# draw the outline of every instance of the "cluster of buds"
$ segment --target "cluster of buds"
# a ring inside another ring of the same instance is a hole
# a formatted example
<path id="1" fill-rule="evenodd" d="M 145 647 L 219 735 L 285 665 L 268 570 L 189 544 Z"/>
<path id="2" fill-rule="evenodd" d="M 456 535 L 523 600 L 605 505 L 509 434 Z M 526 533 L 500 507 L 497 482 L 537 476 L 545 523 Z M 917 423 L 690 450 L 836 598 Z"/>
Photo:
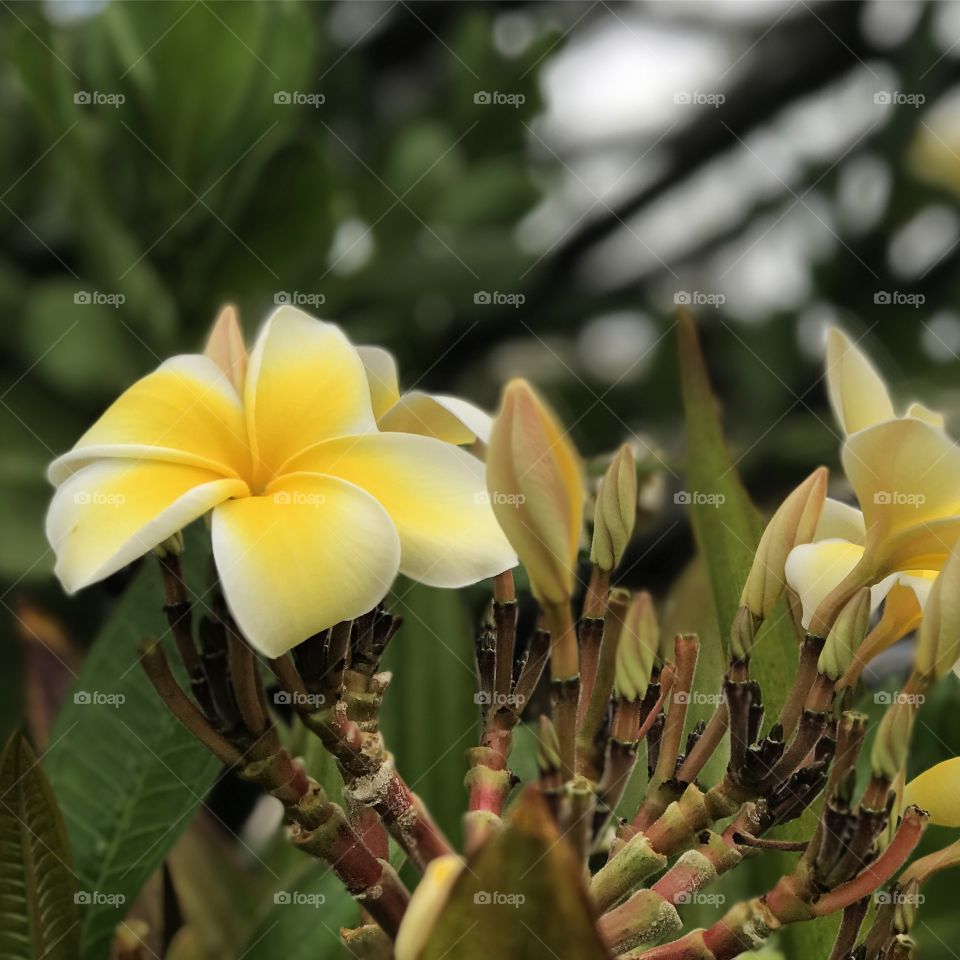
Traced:
<path id="1" fill-rule="evenodd" d="M 463 854 L 456 851 L 396 769 L 378 722 L 389 678 L 378 665 L 400 622 L 380 607 L 355 620 L 337 624 L 268 664 L 286 704 L 334 757 L 345 783 L 345 810 L 334 804 L 280 744 L 255 658 L 221 603 L 200 623 L 197 649 L 176 543 L 160 551 L 170 626 L 188 675 L 192 700 L 177 683 L 158 644 L 146 647 L 143 663 L 165 703 L 221 760 L 283 801 L 295 845 L 329 863 L 360 902 L 368 923 L 344 934 L 356 955 L 413 960 L 437 955 L 436 943 L 455 944 L 485 917 L 475 911 L 497 904 L 497 936 L 529 937 L 546 905 L 525 902 L 526 889 L 546 890 L 555 847 L 570 907 L 570 933 L 588 959 L 727 960 L 757 948 L 787 925 L 842 913 L 832 959 L 895 960 L 912 956 L 918 889 L 935 871 L 960 863 L 960 844 L 918 861 L 900 876 L 930 819 L 960 825 L 960 806 L 928 801 L 942 777 L 931 772 L 906 785 L 903 772 L 920 702 L 960 656 L 960 552 L 945 560 L 920 617 L 890 583 L 885 613 L 873 624 L 874 584 L 861 580 L 858 566 L 810 617 L 788 577 L 790 559 L 819 540 L 826 503 L 827 471 L 819 467 L 782 502 L 760 537 L 727 637 L 725 669 L 717 690 L 698 688 L 699 637 L 665 633 L 652 594 L 617 585 L 637 519 L 637 469 L 628 445 L 614 453 L 596 491 L 587 575 L 578 568 L 587 495 L 580 459 L 559 420 L 526 382 L 509 383 L 487 444 L 486 472 L 491 504 L 528 577 L 537 610 L 524 631 L 513 571 L 498 575 L 475 642 L 481 736 L 468 755 Z M 867 717 L 850 708 L 865 662 L 920 622 L 913 673 L 880 722 L 869 752 L 869 782 L 858 785 L 857 764 L 867 733 Z M 710 927 L 684 932 L 679 910 L 725 873 L 769 850 L 797 854 L 792 866 L 764 895 L 734 904 Z M 797 634 L 797 664 L 790 690 L 774 715 L 750 663 L 763 629 L 784 608 Z M 510 762 L 516 729 L 527 720 L 549 663 L 549 707 L 537 722 L 537 778 L 520 792 Z M 423 876 L 412 897 L 387 861 L 391 837 Z M 771 830 L 806 815 L 812 835 L 796 842 L 769 837 Z M 705 695 L 715 707 L 708 719 L 691 722 L 691 702 Z M 871 895 L 882 905 L 861 940 Z M 726 767 L 710 781 L 711 759 L 726 756 Z M 474 885 L 491 876 L 498 885 L 496 896 Z M 645 757 L 646 787 L 638 799 L 628 786 L 643 779 Z"/>

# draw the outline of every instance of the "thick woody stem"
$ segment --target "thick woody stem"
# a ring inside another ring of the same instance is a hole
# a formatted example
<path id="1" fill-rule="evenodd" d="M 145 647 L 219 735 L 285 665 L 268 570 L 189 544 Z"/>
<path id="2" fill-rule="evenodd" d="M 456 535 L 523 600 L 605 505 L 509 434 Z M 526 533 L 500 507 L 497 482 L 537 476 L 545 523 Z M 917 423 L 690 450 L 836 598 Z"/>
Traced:
<path id="1" fill-rule="evenodd" d="M 610 585 L 610 572 L 602 570 L 598 565 L 591 565 L 591 575 L 584 601 L 582 614 L 584 618 L 602 618 Z"/>
<path id="2" fill-rule="evenodd" d="M 513 695 L 514 701 L 520 711 L 526 706 L 532 696 L 543 673 L 549 658 L 551 643 L 549 631 L 538 626 L 533 633 L 514 687 Z"/>
<path id="3" fill-rule="evenodd" d="M 812 912 L 813 916 L 825 916 L 846 908 L 888 882 L 907 860 L 919 842 L 927 822 L 927 815 L 915 807 L 909 807 L 905 812 L 893 839 L 880 855 L 857 876 L 824 895 L 813 904 Z"/>
<path id="4" fill-rule="evenodd" d="M 634 768 L 638 751 L 641 702 L 622 699 L 616 701 L 611 732 L 612 736 L 607 751 L 602 778 L 597 789 L 599 799 L 606 809 L 612 812 L 616 809 Z"/>
<path id="5" fill-rule="evenodd" d="M 159 696 L 174 716 L 224 764 L 233 766 L 241 762 L 242 753 L 214 729 L 206 718 L 180 687 L 172 673 L 165 653 L 158 640 L 147 641 L 141 649 L 140 662 Z"/>
<path id="6" fill-rule="evenodd" d="M 261 736 L 268 727 L 269 721 L 261 699 L 262 689 L 257 671 L 256 660 L 252 652 L 229 623 L 226 624 L 228 648 L 228 658 L 230 677 L 240 715 L 248 731 L 255 737 Z"/>
<path id="7" fill-rule="evenodd" d="M 698 655 L 699 643 L 694 635 L 678 635 L 675 640 L 676 660 L 676 671 L 656 766 L 648 786 L 645 801 L 631 822 L 635 828 L 644 829 L 658 818 L 676 795 L 678 791 L 669 785 L 674 781 L 683 732 Z"/>
<path id="8" fill-rule="evenodd" d="M 210 690 L 204 672 L 202 662 L 193 637 L 192 607 L 184 577 L 181 555 L 166 552 L 161 555 L 157 554 L 163 582 L 164 596 L 164 614 L 189 678 L 192 691 L 202 712 L 209 718 L 214 719 L 216 714 Z"/>
<path id="9" fill-rule="evenodd" d="M 683 760 L 677 773 L 677 779 L 686 784 L 695 780 L 721 743 L 728 728 L 729 720 L 729 715 L 726 703 L 722 703 L 714 713 L 703 732 L 692 749 Z"/>
<path id="10" fill-rule="evenodd" d="M 294 825 L 293 843 L 310 854 L 328 862 L 350 892 L 391 937 L 395 937 L 409 899 L 408 892 L 388 863 L 375 857 L 350 825 L 342 809 L 330 801 L 320 786 L 308 778 L 302 768 L 283 750 L 265 756 L 261 745 L 257 745 L 250 760 L 214 730 L 176 682 L 161 646 L 155 640 L 142 650 L 141 662 L 157 692 L 174 715 L 223 762 L 238 770 L 243 778 L 257 783 L 284 803 L 287 815 Z"/>
<path id="11" fill-rule="evenodd" d="M 785 781 L 813 750 L 826 728 L 829 719 L 828 712 L 833 702 L 835 685 L 826 675 L 817 673 L 809 689 L 796 734 L 778 762 L 764 779 L 763 788 L 770 789 Z"/>
<path id="12" fill-rule="evenodd" d="M 817 674 L 817 663 L 825 642 L 824 638 L 814 636 L 808 633 L 801 644 L 798 667 L 793 683 L 779 715 L 779 723 L 783 730 L 784 739 L 789 739 L 798 724 L 805 703 Z"/>
<path id="13" fill-rule="evenodd" d="M 593 684 L 589 696 L 589 701 L 577 731 L 577 757 L 578 771 L 592 780 L 599 780 L 602 758 L 602 744 L 598 744 L 597 737 L 608 709 L 615 677 L 617 649 L 629 603 L 629 596 L 625 591 L 615 590 L 610 596 L 603 623 L 602 636 Z M 586 692 L 581 689 L 581 705 Z"/>
<path id="14" fill-rule="evenodd" d="M 317 712 L 303 711 L 300 715 L 305 725 L 320 737 L 325 746 L 337 759 L 345 778 L 345 796 L 351 801 L 371 807 L 379 813 L 387 829 L 421 871 L 431 859 L 453 852 L 452 848 L 419 799 L 409 788 L 396 770 L 390 755 L 374 756 L 364 753 L 362 735 L 355 722 L 348 719 L 340 705 Z"/>
<path id="15" fill-rule="evenodd" d="M 582 619 L 579 628 L 580 662 L 581 686 L 577 717 L 578 727 L 582 725 L 592 698 L 600 656 L 604 625 L 601 608 L 601 615 Z"/>
<path id="16" fill-rule="evenodd" d="M 908 808 L 891 845 L 862 873 L 849 882 L 821 896 L 802 860 L 795 872 L 782 878 L 766 896 L 737 904 L 722 919 L 706 930 L 693 931 L 677 941 L 655 948 L 643 954 L 644 960 L 731 960 L 747 950 L 756 949 L 771 935 L 787 924 L 828 915 L 852 905 L 888 881 L 911 854 L 922 834 L 925 816 L 915 808 Z"/>

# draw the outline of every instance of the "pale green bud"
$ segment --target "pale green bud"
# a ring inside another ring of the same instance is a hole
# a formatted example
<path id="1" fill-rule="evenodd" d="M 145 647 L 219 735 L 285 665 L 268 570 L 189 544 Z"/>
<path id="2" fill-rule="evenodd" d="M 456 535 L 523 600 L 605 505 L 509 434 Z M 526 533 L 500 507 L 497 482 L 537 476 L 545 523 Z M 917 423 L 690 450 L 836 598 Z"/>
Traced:
<path id="1" fill-rule="evenodd" d="M 825 501 L 828 473 L 826 468 L 819 467 L 791 493 L 776 511 L 763 533 L 741 595 L 740 605 L 748 607 L 755 617 L 763 620 L 770 615 L 785 586 L 785 568 L 788 555 L 795 546 L 811 542 Z"/>
<path id="2" fill-rule="evenodd" d="M 590 556 L 591 562 L 606 572 L 612 571 L 619 563 L 633 533 L 637 510 L 637 487 L 636 468 L 632 451 L 625 443 L 614 456 L 602 481 L 595 505 L 593 537 Z"/>
<path id="3" fill-rule="evenodd" d="M 835 682 L 845 673 L 852 663 L 856 652 L 864 641 L 869 625 L 871 606 L 870 588 L 864 587 L 855 594 L 845 605 L 831 627 L 818 661 L 817 671 Z"/>
<path id="4" fill-rule="evenodd" d="M 615 681 L 615 692 L 618 697 L 631 701 L 642 699 L 646 692 L 657 654 L 660 632 L 654 605 L 649 593 L 642 591 L 633 600 L 626 614 L 617 649 Z"/>
<path id="5" fill-rule="evenodd" d="M 874 775 L 893 781 L 905 767 L 909 747 L 915 709 L 912 703 L 904 699 L 899 699 L 889 707 L 881 720 L 871 751 L 871 767 Z"/>
<path id="6" fill-rule="evenodd" d="M 955 549 L 950 555 L 934 583 L 925 606 L 918 636 L 915 658 L 915 672 L 930 683 L 939 681 L 950 671 L 960 658 L 960 551 Z"/>

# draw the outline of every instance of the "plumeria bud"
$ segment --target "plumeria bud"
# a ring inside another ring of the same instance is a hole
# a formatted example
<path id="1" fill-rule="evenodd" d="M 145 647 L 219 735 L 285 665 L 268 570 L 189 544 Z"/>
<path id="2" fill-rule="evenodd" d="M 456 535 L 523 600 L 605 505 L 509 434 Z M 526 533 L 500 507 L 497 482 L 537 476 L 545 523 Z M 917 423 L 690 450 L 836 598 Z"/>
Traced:
<path id="1" fill-rule="evenodd" d="M 633 702 L 642 699 L 646 692 L 658 650 L 660 633 L 655 608 L 649 593 L 642 591 L 634 599 L 627 612 L 617 648 L 615 683 L 615 690 L 617 697 Z"/>
<path id="2" fill-rule="evenodd" d="M 929 683 L 941 680 L 960 659 L 960 551 L 954 549 L 934 583 L 925 606 L 918 636 L 915 658 L 915 671 Z"/>
<path id="3" fill-rule="evenodd" d="M 228 304 L 222 308 L 212 328 L 204 350 L 204 355 L 215 363 L 227 376 L 238 392 L 242 394 L 248 365 L 248 355 L 236 308 Z"/>
<path id="4" fill-rule="evenodd" d="M 887 710 L 882 718 L 873 743 L 871 755 L 871 767 L 874 775 L 893 782 L 905 767 L 910 740 L 915 709 L 912 703 L 904 699 L 897 699 Z"/>
<path id="5" fill-rule="evenodd" d="M 748 606 L 740 606 L 736 614 L 731 628 L 730 643 L 730 658 L 735 661 L 745 661 L 749 658 L 760 622 L 760 618 L 754 615 Z"/>
<path id="6" fill-rule="evenodd" d="M 565 604 L 573 593 L 577 555 L 581 531 L 584 491 L 579 457 L 560 424 L 527 382 L 516 378 L 505 386 L 501 408 L 492 428 L 486 463 L 487 484 L 494 512 L 510 543 L 528 572 L 533 592 L 543 605 Z"/>
<path id="7" fill-rule="evenodd" d="M 593 536 L 590 561 L 606 573 L 617 567 L 629 542 L 635 525 L 637 509 L 637 481 L 634 457 L 629 445 L 623 444 L 614 456 L 600 486 L 595 508 Z"/>
<path id="8" fill-rule="evenodd" d="M 450 895 L 453 886 L 463 870 L 464 862 L 460 856 L 450 854 L 441 856 L 431 860 L 409 903 L 398 932 L 394 947 L 395 960 L 416 960 L 422 953 Z"/>
<path id="9" fill-rule="evenodd" d="M 869 625 L 871 609 L 871 597 L 869 587 L 864 587 L 853 596 L 842 609 L 830 630 L 818 661 L 818 672 L 833 681 L 838 680 L 849 668 L 858 649 L 865 639 Z"/>
<path id="10" fill-rule="evenodd" d="M 826 494 L 828 471 L 821 466 L 798 486 L 782 503 L 769 522 L 761 538 L 741 596 L 741 605 L 748 607 L 755 617 L 764 619 L 770 615 L 785 586 L 785 566 L 790 551 L 798 545 L 808 543 L 812 540 L 821 514 Z"/>

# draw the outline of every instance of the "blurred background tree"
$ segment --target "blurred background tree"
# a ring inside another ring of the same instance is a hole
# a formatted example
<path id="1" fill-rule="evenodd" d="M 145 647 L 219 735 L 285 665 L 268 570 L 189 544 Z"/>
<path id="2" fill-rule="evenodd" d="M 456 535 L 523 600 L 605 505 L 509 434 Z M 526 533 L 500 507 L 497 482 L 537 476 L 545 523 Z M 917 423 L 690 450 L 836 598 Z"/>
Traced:
<path id="1" fill-rule="evenodd" d="M 0 305 L 0 530 L 1 598 L 15 634 L 42 639 L 66 663 L 87 643 L 127 576 L 66 602 L 55 584 L 42 524 L 49 493 L 42 471 L 125 386 L 171 354 L 198 348 L 219 305 L 236 302 L 249 337 L 272 307 L 286 301 L 343 324 L 355 342 L 380 342 L 397 353 L 404 385 L 461 393 L 492 409 L 505 377 L 526 374 L 548 393 L 588 455 L 633 438 L 666 489 L 662 509 L 637 539 L 631 579 L 663 589 L 691 555 L 686 519 L 669 494 L 680 484 L 683 454 L 671 332 L 674 305 L 689 302 L 699 318 L 737 463 L 758 503 L 770 502 L 818 462 L 837 463 L 837 439 L 820 382 L 822 325 L 837 320 L 866 345 L 897 386 L 949 411 L 958 408 L 960 215 L 960 3 L 760 0 L 665 2 L 267 2 L 53 0 L 1 4 Z M 12 723 L 21 712 L 18 650 L 9 644 L 5 709 Z"/>

